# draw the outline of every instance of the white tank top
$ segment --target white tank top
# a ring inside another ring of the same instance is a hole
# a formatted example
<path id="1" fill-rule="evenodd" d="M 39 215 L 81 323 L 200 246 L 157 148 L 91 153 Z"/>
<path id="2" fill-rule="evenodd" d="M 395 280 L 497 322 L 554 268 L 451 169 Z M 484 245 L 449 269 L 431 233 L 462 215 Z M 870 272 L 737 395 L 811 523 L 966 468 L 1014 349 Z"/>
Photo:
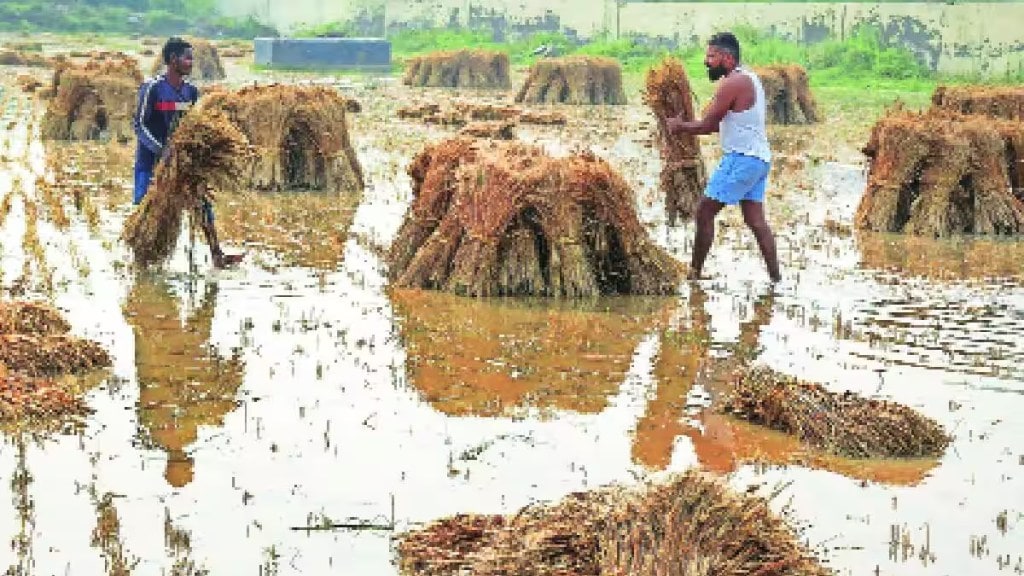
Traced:
<path id="1" fill-rule="evenodd" d="M 721 145 L 724 153 L 737 153 L 762 159 L 766 162 L 770 162 L 771 156 L 765 128 L 766 120 L 766 106 L 765 97 L 762 85 L 759 79 L 754 73 L 738 66 L 735 71 L 742 73 L 750 79 L 755 89 L 755 103 L 748 109 L 741 112 L 728 111 L 721 121 L 719 130 Z"/>

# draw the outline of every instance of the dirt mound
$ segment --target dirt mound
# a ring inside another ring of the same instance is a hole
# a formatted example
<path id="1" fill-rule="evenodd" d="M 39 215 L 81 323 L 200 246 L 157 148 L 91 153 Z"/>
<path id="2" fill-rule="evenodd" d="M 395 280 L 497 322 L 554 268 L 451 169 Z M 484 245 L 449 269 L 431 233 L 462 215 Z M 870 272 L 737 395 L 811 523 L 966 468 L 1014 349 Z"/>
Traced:
<path id="1" fill-rule="evenodd" d="M 669 133 L 666 127 L 667 119 L 681 116 L 684 121 L 692 121 L 695 115 L 691 88 L 682 62 L 674 58 L 668 58 L 647 72 L 644 101 L 651 109 L 657 119 L 659 148 L 663 165 L 660 176 L 660 187 L 665 196 L 666 215 L 670 226 L 675 225 L 678 219 L 689 220 L 695 213 L 706 185 L 706 172 L 698 138 L 693 135 Z"/>
<path id="2" fill-rule="evenodd" d="M 647 484 L 637 489 L 613 487 L 571 494 L 556 504 L 529 506 L 510 516 L 461 515 L 444 519 L 405 535 L 398 546 L 401 573 L 434 576 L 515 574 L 525 576 L 554 576 L 577 575 L 608 576 L 624 574 L 680 576 L 700 574 L 745 574 L 761 576 L 813 576 L 830 574 L 804 547 L 793 530 L 769 509 L 766 499 L 733 493 L 722 481 L 697 471 L 690 471 L 663 482 Z"/>
<path id="3" fill-rule="evenodd" d="M 536 61 L 530 69 L 527 79 L 515 98 L 515 102 L 543 104 L 563 103 L 576 105 L 625 104 L 626 100 L 622 82 L 621 66 L 618 61 L 609 58 L 584 56 L 570 56 L 561 58 L 546 58 Z"/>
<path id="4" fill-rule="evenodd" d="M 396 287 L 420 287 L 446 290 L 465 295 L 536 295 L 580 297 L 602 294 L 674 294 L 684 268 L 650 240 L 636 215 L 632 192 L 624 180 L 604 161 L 589 153 L 558 159 L 550 157 L 541 148 L 522 144 L 454 138 L 427 147 L 413 161 L 408 171 L 413 180 L 414 199 L 389 253 L 390 274 Z"/>
<path id="5" fill-rule="evenodd" d="M 829 392 L 820 385 L 802 382 L 795 378 L 779 374 L 767 368 L 760 367 L 742 371 L 735 382 L 735 389 L 724 402 L 723 411 L 754 423 L 797 436 L 804 443 L 837 455 L 859 458 L 896 458 L 941 456 L 950 440 L 939 424 L 902 405 L 883 401 L 866 399 L 850 392 L 840 394 Z"/>
<path id="6" fill-rule="evenodd" d="M 0 50 L 0 65 L 38 67 L 48 67 L 51 63 L 50 59 L 37 52 L 7 49 Z"/>
<path id="7" fill-rule="evenodd" d="M 979 114 L 1009 120 L 1024 121 L 1024 87 L 956 86 L 958 87 L 938 86 L 932 96 L 932 103 L 934 107 L 967 114 Z"/>
<path id="8" fill-rule="evenodd" d="M 940 237 L 961 233 L 984 234 L 1024 234 L 1024 204 L 1012 191 L 1024 188 L 1024 123 L 997 119 L 978 115 L 962 115 L 934 109 L 921 114 L 895 109 L 890 111 L 876 123 L 864 151 L 870 160 L 868 184 L 857 211 L 855 223 L 858 228 L 875 231 L 907 233 Z"/>
<path id="9" fill-rule="evenodd" d="M 205 108 L 223 111 L 248 139 L 255 150 L 247 184 L 253 188 L 261 190 L 306 189 L 346 192 L 362 191 L 364 184 L 362 170 L 350 141 L 346 118 L 347 100 L 336 90 L 324 87 L 278 85 L 249 86 L 235 92 L 222 89 L 211 90 L 203 99 Z"/>
<path id="10" fill-rule="evenodd" d="M 419 87 L 488 88 L 508 88 L 510 84 L 509 75 L 509 56 L 504 53 L 485 50 L 458 50 L 434 52 L 408 59 L 402 84 Z"/>
<path id="11" fill-rule="evenodd" d="M 752 69 L 761 80 L 765 94 L 767 109 L 767 122 L 784 125 L 793 124 L 806 124 L 818 122 L 820 119 L 815 101 L 809 87 L 808 77 L 805 69 L 798 64 L 756 67 Z"/>

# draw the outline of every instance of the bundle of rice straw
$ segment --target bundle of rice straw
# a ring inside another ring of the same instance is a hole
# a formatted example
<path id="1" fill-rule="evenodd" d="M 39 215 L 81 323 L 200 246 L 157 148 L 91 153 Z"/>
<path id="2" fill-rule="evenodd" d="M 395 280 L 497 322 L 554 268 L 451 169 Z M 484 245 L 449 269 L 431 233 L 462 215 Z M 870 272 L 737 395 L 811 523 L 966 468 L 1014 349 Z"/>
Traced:
<path id="1" fill-rule="evenodd" d="M 681 116 L 684 121 L 692 121 L 695 117 L 692 92 L 685 69 L 680 61 L 673 57 L 669 57 L 647 72 L 644 100 L 656 117 L 658 128 L 657 133 L 663 166 L 660 177 L 660 187 L 665 196 L 666 215 L 670 226 L 675 225 L 678 219 L 688 220 L 692 218 L 701 199 L 706 182 L 705 166 L 697 136 L 686 134 L 671 134 L 667 128 L 667 119 Z"/>
<path id="2" fill-rule="evenodd" d="M 560 58 L 546 58 L 538 60 L 531 66 L 528 76 L 515 98 L 515 102 L 519 103 L 593 105 L 609 104 L 614 105 L 627 104 L 622 81 L 621 64 L 616 60 L 604 57 L 580 56 L 569 56 Z"/>
<path id="3" fill-rule="evenodd" d="M 511 140 L 515 138 L 514 123 L 506 121 L 476 121 L 467 124 L 459 130 L 459 134 L 469 136 L 480 138 L 489 138 L 505 140 Z"/>
<path id="4" fill-rule="evenodd" d="M 0 338 L 0 363 L 10 370 L 31 376 L 37 376 L 63 374 L 75 374 L 110 366 L 111 359 L 108 353 L 95 342 L 65 335 L 2 334 Z"/>
<path id="5" fill-rule="evenodd" d="M 461 49 L 463 50 L 433 52 L 411 58 L 408 62 L 402 82 L 406 85 L 421 87 L 481 88 L 507 88 L 509 84 L 509 58 L 507 54 L 494 51 L 474 49 L 475 50 Z"/>
<path id="6" fill-rule="evenodd" d="M 17 333 L 43 335 L 63 334 L 69 332 L 70 326 L 58 310 L 47 304 L 37 302 L 19 301 L 0 302 L 0 334 Z"/>
<path id="7" fill-rule="evenodd" d="M 796 436 L 806 444 L 836 455 L 855 458 L 909 458 L 941 455 L 951 440 L 938 423 L 904 406 L 886 401 L 866 399 L 850 392 L 839 394 L 830 392 L 818 384 L 801 382 L 796 378 L 783 375 L 764 367 L 758 367 L 740 372 L 735 382 L 735 390 L 725 399 L 723 411 L 739 418 Z"/>
<path id="8" fill-rule="evenodd" d="M 52 380 L 29 378 L 15 374 L 0 374 L 0 423 L 11 422 L 23 423 L 27 420 L 84 414 L 89 411 L 84 402 Z"/>
<path id="9" fill-rule="evenodd" d="M 510 516 L 462 515 L 439 521 L 403 536 L 398 547 L 401 573 L 428 576 L 480 575 L 555 576 L 642 576 L 746 575 L 767 576 L 823 576 L 829 573 L 798 540 L 792 528 L 772 512 L 764 498 L 732 492 L 724 482 L 702 472 L 691 470 L 662 482 L 646 484 L 636 489 L 613 487 L 571 494 L 557 504 L 530 506 Z"/>
<path id="10" fill-rule="evenodd" d="M 941 108 L 966 114 L 977 114 L 1009 120 L 1024 121 L 1024 87 L 1018 86 L 997 87 L 985 86 L 937 86 L 933 94 L 932 99 L 932 107 Z"/>
<path id="11" fill-rule="evenodd" d="M 767 112 L 767 121 L 778 125 L 809 124 L 820 121 L 816 103 L 810 90 L 807 72 L 802 66 L 794 64 L 780 64 L 768 66 L 755 67 L 753 71 L 759 77 L 765 93 Z"/>
<path id="12" fill-rule="evenodd" d="M 1024 204 L 1013 193 L 1024 189 L 1024 123 L 979 115 L 963 115 L 935 108 L 920 114 L 896 108 L 887 112 L 875 125 L 864 151 L 870 160 L 868 182 L 855 216 L 855 225 L 860 229 L 884 232 L 903 232 L 926 236 L 943 237 L 961 233 L 1012 235 L 1024 233 Z"/>
<path id="13" fill-rule="evenodd" d="M 136 264 L 145 267 L 162 262 L 171 254 L 179 237 L 183 213 L 187 210 L 198 210 L 203 199 L 216 190 L 230 188 L 242 180 L 244 169 L 249 159 L 248 141 L 240 130 L 221 112 L 201 105 L 183 117 L 169 144 L 169 156 L 158 165 L 150 188 L 143 201 L 126 221 L 122 236 L 132 250 Z"/>
<path id="14" fill-rule="evenodd" d="M 472 296 L 523 295 L 586 297 L 602 294 L 670 294 L 676 291 L 684 267 L 651 240 L 637 217 L 632 189 L 608 163 L 587 151 L 567 158 L 553 158 L 539 147 L 510 142 L 455 137 L 427 147 L 410 164 L 414 198 L 389 253 L 390 274 L 396 287 L 435 288 Z"/>

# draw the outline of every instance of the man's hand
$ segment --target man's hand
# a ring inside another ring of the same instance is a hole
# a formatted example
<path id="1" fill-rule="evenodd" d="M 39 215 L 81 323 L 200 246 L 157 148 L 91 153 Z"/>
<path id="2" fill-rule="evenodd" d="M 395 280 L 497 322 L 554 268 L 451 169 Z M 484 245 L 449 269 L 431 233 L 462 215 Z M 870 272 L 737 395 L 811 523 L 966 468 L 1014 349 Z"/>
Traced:
<path id="1" fill-rule="evenodd" d="M 169 145 L 165 145 L 161 150 L 160 155 L 158 162 L 161 163 L 165 163 L 170 157 L 171 153 L 171 149 Z"/>
<path id="2" fill-rule="evenodd" d="M 671 134 L 676 134 L 680 133 L 684 131 L 684 122 L 678 117 L 672 117 L 667 120 L 666 125 L 666 130 Z"/>

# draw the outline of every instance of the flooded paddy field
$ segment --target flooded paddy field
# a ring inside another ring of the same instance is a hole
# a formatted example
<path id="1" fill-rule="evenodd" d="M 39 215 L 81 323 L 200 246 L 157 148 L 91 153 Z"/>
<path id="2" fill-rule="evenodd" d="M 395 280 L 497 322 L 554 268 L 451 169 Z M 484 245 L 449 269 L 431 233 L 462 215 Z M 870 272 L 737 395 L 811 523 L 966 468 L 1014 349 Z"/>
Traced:
<path id="1" fill-rule="evenodd" d="M 396 574 L 394 540 L 409 529 L 456 513 L 511 513 L 530 503 L 557 500 L 572 492 L 699 467 L 726 476 L 733 488 L 767 494 L 826 565 L 843 575 L 1023 574 L 1024 558 L 1024 242 L 987 239 L 934 240 L 853 232 L 850 224 L 866 179 L 860 148 L 877 108 L 864 111 L 821 93 L 825 125 L 769 128 L 777 156 L 766 207 L 778 239 L 784 282 L 770 286 L 753 239 L 735 210 L 724 211 L 702 283 L 681 283 L 676 296 L 600 298 L 576 302 L 535 299 L 475 299 L 388 287 L 383 256 L 411 200 L 408 161 L 425 146 L 454 130 L 396 118 L 397 107 L 417 101 L 509 102 L 511 92 L 448 92 L 401 87 L 395 77 L 330 80 L 363 105 L 350 119 L 350 134 L 368 185 L 362 194 L 221 192 L 215 206 L 224 244 L 249 254 L 241 268 L 216 272 L 201 240 L 183 239 L 170 262 L 157 271 L 136 271 L 118 235 L 131 206 L 133 144 L 42 142 L 37 135 L 43 106 L 5 74 L 0 95 L 0 286 L 4 297 L 46 300 L 65 313 L 74 334 L 99 342 L 113 357 L 112 369 L 81 379 L 90 416 L 61 430 L 6 425 L 0 433 L 0 567 L 8 574 Z M 954 439 L 939 459 L 889 461 L 844 459 L 810 450 L 787 436 L 719 415 L 708 408 L 727 383 L 720 375 L 741 358 L 842 391 L 899 402 L 941 423 Z M 689 261 L 692 225 L 667 228 L 657 183 L 660 166 L 647 110 L 632 92 L 627 107 L 556 107 L 570 119 L 565 127 L 519 126 L 518 137 L 560 154 L 589 147 L 619 170 L 636 192 L 636 207 L 652 238 L 683 262 Z M 228 83 L 275 79 L 284 82 L 326 81 L 310 75 L 256 73 L 229 59 Z M 706 157 L 715 161 L 717 141 L 707 138 Z"/>

